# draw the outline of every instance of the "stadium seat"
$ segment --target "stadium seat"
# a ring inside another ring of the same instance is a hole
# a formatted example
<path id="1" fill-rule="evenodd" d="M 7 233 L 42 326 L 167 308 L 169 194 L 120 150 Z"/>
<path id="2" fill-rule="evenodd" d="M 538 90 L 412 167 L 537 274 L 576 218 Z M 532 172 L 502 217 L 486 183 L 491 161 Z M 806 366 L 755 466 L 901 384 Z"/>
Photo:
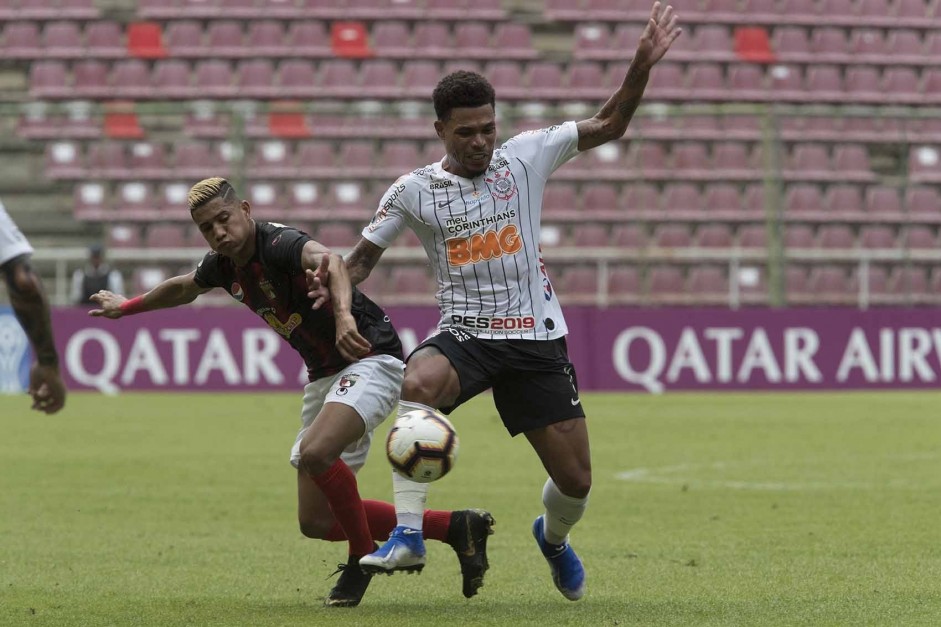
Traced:
<path id="1" fill-rule="evenodd" d="M 493 86 L 499 97 L 517 98 L 526 93 L 523 87 L 523 81 L 522 68 L 518 62 L 506 60 L 495 61 L 488 64 L 484 73 Z"/>
<path id="2" fill-rule="evenodd" d="M 396 64 L 389 60 L 369 60 L 364 62 L 361 68 L 361 75 L 362 85 L 368 85 L 372 97 L 395 98 L 403 92 L 398 85 L 398 69 Z"/>
<path id="3" fill-rule="evenodd" d="M 941 182 L 941 155 L 936 147 L 923 145 L 910 148 L 908 163 L 908 170 L 911 181 L 915 183 L 936 183 Z"/>
<path id="4" fill-rule="evenodd" d="M 147 63 L 139 59 L 117 60 L 112 67 L 110 80 L 113 92 L 108 95 L 133 100 L 145 99 L 155 95 L 151 84 L 150 71 Z"/>
<path id="5" fill-rule="evenodd" d="M 831 27 L 819 27 L 814 29 L 811 36 L 810 49 L 818 60 L 823 63 L 839 62 L 843 60 L 849 48 L 845 30 L 841 28 Z"/>
<path id="6" fill-rule="evenodd" d="M 684 179 L 695 179 L 712 178 L 715 176 L 711 171 L 710 159 L 706 145 L 700 142 L 683 142 L 674 145 L 672 151 L 672 169 L 678 172 L 679 176 Z"/>
<path id="7" fill-rule="evenodd" d="M 938 246 L 938 239 L 935 227 L 923 225 L 907 225 L 902 230 L 902 247 L 910 249 L 937 250 Z"/>
<path id="8" fill-rule="evenodd" d="M 611 237 L 611 242 L 613 246 L 622 249 L 632 249 L 637 250 L 645 248 L 647 244 L 647 237 L 645 229 L 639 225 L 632 224 L 628 225 L 618 225 L 614 227 Z"/>
<path id="9" fill-rule="evenodd" d="M 879 54 L 890 53 L 895 61 L 922 61 L 925 57 L 925 51 L 927 47 L 918 31 L 903 29 L 893 29 L 889 31 L 885 44 L 886 51 L 876 49 L 874 52 Z"/>
<path id="10" fill-rule="evenodd" d="M 429 97 L 440 78 L 438 64 L 427 60 L 405 61 L 402 72 L 403 82 L 406 97 L 425 99 Z"/>
<path id="11" fill-rule="evenodd" d="M 807 269 L 801 266 L 789 265 L 785 269 L 785 289 L 789 303 L 798 304 L 802 302 L 806 302 L 809 297 L 812 297 L 812 293 L 809 288 L 808 273 Z"/>
<path id="12" fill-rule="evenodd" d="M 75 179 L 82 178 L 87 172 L 80 146 L 74 142 L 55 142 L 46 144 L 44 172 L 46 176 L 55 179 Z"/>
<path id="13" fill-rule="evenodd" d="M 554 219 L 575 219 L 575 213 L 577 209 L 577 197 L 574 185 L 567 183 L 550 182 L 546 186 L 543 198 L 543 208 L 545 216 Z"/>
<path id="14" fill-rule="evenodd" d="M 930 295 L 930 285 L 928 279 L 928 271 L 924 268 L 915 266 L 909 267 L 897 266 L 892 269 L 889 281 L 889 286 L 890 292 L 896 295 L 904 296 L 915 302 L 920 302 L 926 297 Z"/>
<path id="15" fill-rule="evenodd" d="M 246 54 L 245 38 L 241 21 L 229 20 L 210 21 L 207 28 L 206 35 L 207 45 L 213 56 L 230 57 L 238 57 Z"/>
<path id="16" fill-rule="evenodd" d="M 288 56 L 321 57 L 333 56 L 329 37 L 324 23 L 320 21 L 301 20 L 303 21 L 292 21 L 288 27 L 286 45 L 290 48 Z"/>
<path id="17" fill-rule="evenodd" d="M 365 23 L 357 21 L 332 22 L 330 41 L 334 56 L 345 58 L 365 58 L 372 57 L 374 53 L 369 45 L 368 34 Z"/>
<path id="18" fill-rule="evenodd" d="M 341 223 L 321 224 L 317 229 L 315 238 L 319 242 L 331 248 L 351 248 L 356 244 L 359 239 L 359 231 L 349 224 Z"/>
<path id="19" fill-rule="evenodd" d="M 400 21 L 383 21 L 375 24 L 372 29 L 371 34 L 372 43 L 377 55 L 382 58 L 401 58 L 414 56 L 416 51 L 410 43 L 411 33 L 407 23 Z M 419 52 L 424 56 L 439 56 L 423 49 Z M 436 25 L 443 27 L 446 33 L 446 25 L 436 23 Z"/>
<path id="20" fill-rule="evenodd" d="M 154 220 L 160 216 L 159 203 L 152 187 L 148 184 L 137 181 L 132 181 L 119 184 L 116 202 L 116 210 L 118 214 L 118 219 L 141 220 Z"/>
<path id="21" fill-rule="evenodd" d="M 239 96 L 247 98 L 271 98 L 279 95 L 279 90 L 274 87 L 275 71 L 271 61 L 263 59 L 252 59 L 239 62 L 236 72 L 237 89 Z"/>
<path id="22" fill-rule="evenodd" d="M 175 57 L 194 57 L 203 56 L 210 53 L 203 41 L 203 30 L 198 22 L 186 20 L 168 22 L 164 36 L 164 42 L 169 54 Z"/>
<path id="23" fill-rule="evenodd" d="M 393 141 L 391 142 L 385 142 L 382 147 L 379 158 L 379 162 L 385 169 L 391 173 L 390 176 L 397 177 L 402 173 L 415 168 L 419 164 L 423 162 L 418 150 L 418 146 L 413 142 Z"/>
<path id="24" fill-rule="evenodd" d="M 913 213 L 918 213 L 926 215 L 937 215 L 941 208 L 941 196 L 935 187 L 928 187 L 916 186 L 907 188 L 905 196 L 907 210 Z"/>
<path id="25" fill-rule="evenodd" d="M 860 230 L 860 236 L 859 240 L 861 248 L 870 249 L 894 249 L 897 245 L 895 228 L 882 225 L 863 225 Z"/>
<path id="26" fill-rule="evenodd" d="M 201 93 L 198 88 L 193 85 L 189 66 L 186 62 L 174 59 L 156 61 L 153 69 L 152 80 L 154 92 L 165 98 L 181 98 L 196 97 Z"/>
<path id="27" fill-rule="evenodd" d="M 704 192 L 704 204 L 708 212 L 731 216 L 742 214 L 743 208 L 741 195 L 737 186 L 727 183 L 716 183 L 707 185 Z"/>
<path id="28" fill-rule="evenodd" d="M 893 216 L 901 213 L 901 198 L 898 189 L 892 187 L 880 186 L 874 186 L 867 189 L 865 201 L 865 210 L 869 215 L 874 216 L 881 214 L 887 214 Z"/>
<path id="29" fill-rule="evenodd" d="M 138 141 L 128 146 L 127 159 L 127 167 L 135 178 L 152 179 L 167 178 L 172 174 L 168 167 L 163 144 L 145 141 Z"/>
<path id="30" fill-rule="evenodd" d="M 109 83 L 108 70 L 108 65 L 100 61 L 87 59 L 76 62 L 73 66 L 72 71 L 74 83 L 74 91 L 68 95 L 95 99 L 112 96 L 112 89 Z"/>
<path id="31" fill-rule="evenodd" d="M 810 226 L 805 224 L 791 224 L 784 227 L 784 245 L 786 248 L 809 249 L 816 248 L 814 229 Z"/>
<path id="32" fill-rule="evenodd" d="M 220 60 L 203 60 L 197 62 L 195 66 L 195 84 L 199 92 L 203 97 L 214 98 L 230 98 L 238 96 L 231 63 Z"/>
<path id="33" fill-rule="evenodd" d="M 657 70 L 651 74 L 646 90 L 646 96 L 650 101 L 669 100 L 688 97 L 688 93 L 685 87 L 686 83 L 684 72 L 679 64 L 667 62 L 662 62 L 657 65 Z"/>
<path id="34" fill-rule="evenodd" d="M 831 304 L 851 304 L 856 302 L 858 298 L 858 286 L 854 284 L 853 277 L 848 276 L 844 268 L 823 265 L 811 268 L 808 278 L 808 286 L 813 295 L 816 302 Z"/>
<path id="35" fill-rule="evenodd" d="M 813 143 L 795 145 L 792 151 L 789 161 L 788 175 L 792 178 L 808 180 L 824 180 L 831 177 L 831 169 L 828 151 L 826 145 Z"/>
<path id="36" fill-rule="evenodd" d="M 76 22 L 48 22 L 43 28 L 41 44 L 44 56 L 55 58 L 74 58 L 86 55 L 79 26 Z"/>
<path id="37" fill-rule="evenodd" d="M 609 270 L 607 289 L 607 297 L 609 302 L 613 304 L 622 304 L 637 303 L 641 300 L 642 284 L 640 273 L 636 266 L 614 266 Z"/>
<path id="38" fill-rule="evenodd" d="M 202 142 L 185 142 L 174 145 L 174 175 L 181 180 L 197 180 L 212 176 L 224 176 L 228 173 L 228 169 L 217 152 L 211 149 L 210 144 Z"/>
<path id="39" fill-rule="evenodd" d="M 564 99 L 567 93 L 563 88 L 563 76 L 561 67 L 555 63 L 538 61 L 528 64 L 524 81 L 528 87 L 528 92 L 533 98 Z"/>
<path id="40" fill-rule="evenodd" d="M 298 147 L 298 161 L 297 159 L 298 170 L 306 176 L 321 177 L 325 175 L 328 176 L 334 173 L 335 165 L 333 150 L 331 145 L 321 140 L 315 140 L 301 142 Z"/>
<path id="41" fill-rule="evenodd" d="M 248 24 L 247 46 L 253 53 L 260 57 L 288 56 L 292 51 L 284 25 L 280 21 L 272 20 L 253 20 Z M 293 22 L 292 25 L 298 25 L 304 22 Z"/>
<path id="42" fill-rule="evenodd" d="M 406 267 L 394 267 L 390 274 L 390 289 L 386 293 L 396 296 L 394 300 L 401 303 L 420 302 L 427 299 L 434 294 L 436 288 L 432 279 L 424 268 L 404 266 Z M 390 298 L 389 303 L 394 299 Z"/>
<path id="43" fill-rule="evenodd" d="M 276 88 L 281 98 L 307 98 L 320 94 L 325 97 L 333 96 L 338 97 L 344 97 L 355 89 L 351 84 L 355 85 L 355 71 L 351 62 L 344 60 L 331 60 L 321 64 L 324 73 L 322 87 L 318 90 L 314 64 L 306 60 L 300 59 L 285 59 L 278 64 Z M 346 68 L 350 73 L 340 74 Z"/>
<path id="44" fill-rule="evenodd" d="M 834 147 L 833 160 L 833 166 L 840 178 L 861 181 L 867 181 L 875 178 L 870 165 L 868 152 L 865 146 L 860 144 L 841 144 Z"/>
<path id="45" fill-rule="evenodd" d="M 663 248 L 689 248 L 693 242 L 688 225 L 683 224 L 660 224 L 655 227 L 653 233 L 653 243 L 656 247 Z"/>
<path id="46" fill-rule="evenodd" d="M 710 167 L 716 169 L 715 178 L 730 179 L 746 179 L 760 176 L 761 163 L 757 163 L 748 155 L 748 147 L 745 143 L 737 142 L 720 142 L 713 145 L 713 156 Z"/>
<path id="47" fill-rule="evenodd" d="M 139 248 L 142 244 L 141 230 L 138 225 L 128 223 L 110 224 L 105 229 L 105 249 Z"/>
<path id="48" fill-rule="evenodd" d="M 775 28 L 772 37 L 774 49 L 781 56 L 783 60 L 789 61 L 799 59 L 810 50 L 810 39 L 806 28 L 798 26 L 780 26 Z"/>
<path id="49" fill-rule="evenodd" d="M 825 195 L 824 205 L 832 216 L 840 218 L 845 218 L 860 217 L 864 209 L 861 190 L 858 186 L 846 184 L 838 184 L 829 187 Z"/>
<path id="50" fill-rule="evenodd" d="M 764 71 L 760 66 L 751 64 L 735 64 L 730 67 L 728 79 L 728 87 L 734 93 L 736 98 L 740 98 L 743 100 L 762 100 L 766 94 L 766 81 Z"/>
<path id="51" fill-rule="evenodd" d="M 608 228 L 599 224 L 576 224 L 573 228 L 572 237 L 574 246 L 581 247 L 592 248 L 605 247 L 609 245 L 609 235 Z"/>
<path id="52" fill-rule="evenodd" d="M 163 43 L 163 35 L 161 25 L 155 22 L 136 22 L 128 25 L 127 32 L 127 54 L 132 57 L 143 58 L 163 58 L 169 55 Z M 113 37 L 113 34 L 104 31 L 98 36 L 103 37 Z"/>
<path id="53" fill-rule="evenodd" d="M 668 174 L 666 163 L 666 151 L 661 143 L 649 142 L 634 142 L 628 152 L 628 164 L 630 171 L 646 178 L 660 178 Z"/>
<path id="54" fill-rule="evenodd" d="M 915 68 L 901 67 L 888 67 L 883 72 L 881 86 L 883 94 L 889 94 L 891 100 L 907 104 L 920 104 L 919 76 Z"/>
<path id="55" fill-rule="evenodd" d="M 844 97 L 844 88 L 842 75 L 839 67 L 832 65 L 813 65 L 807 69 L 805 89 L 813 99 L 840 102 Z"/>
<path id="56" fill-rule="evenodd" d="M 837 224 L 826 224 L 821 226 L 818 236 L 818 244 L 820 248 L 832 250 L 833 249 L 850 249 L 855 247 L 855 236 L 851 227 L 847 225 Z"/>
<path id="57" fill-rule="evenodd" d="M 646 213 L 652 215 L 660 215 L 660 196 L 656 187 L 649 184 L 639 184 L 629 184 L 623 198 L 623 207 L 628 214 Z"/>
<path id="58" fill-rule="evenodd" d="M 501 51 L 502 55 L 515 58 L 536 58 L 536 52 L 533 46 L 530 29 L 524 24 L 516 22 L 501 22 L 496 25 L 493 35 L 494 47 Z"/>
<path id="59" fill-rule="evenodd" d="M 694 297 L 693 302 L 711 304 L 729 302 L 729 282 L 725 271 L 722 267 L 703 265 L 705 266 L 694 266 L 690 270 L 686 287 L 687 293 Z"/>
<path id="60" fill-rule="evenodd" d="M 743 248 L 753 248 L 762 249 L 767 248 L 768 237 L 767 236 L 767 227 L 763 225 L 744 225 L 738 229 L 738 245 Z"/>
<path id="61" fill-rule="evenodd" d="M 416 52 L 423 56 L 434 57 L 443 57 L 448 50 L 453 48 L 451 32 L 445 22 L 427 21 L 416 24 L 414 32 L 414 45 Z M 398 45 L 402 45 L 408 40 L 401 40 Z"/>
<path id="62" fill-rule="evenodd" d="M 181 248 L 185 246 L 187 242 L 186 226 L 174 224 L 158 224 L 150 224 L 146 230 L 146 234 L 144 240 L 144 245 L 149 248 Z"/>
<path id="63" fill-rule="evenodd" d="M 667 215 L 697 217 L 706 208 L 701 195 L 696 185 L 689 183 L 669 183 L 664 187 L 663 196 L 663 208 Z"/>
<path id="64" fill-rule="evenodd" d="M 583 211 L 589 219 L 592 215 L 605 214 L 614 214 L 619 213 L 619 207 L 618 190 L 614 185 L 599 183 L 588 185 L 582 192 Z"/>
<path id="65" fill-rule="evenodd" d="M 712 248 L 725 249 L 731 247 L 733 238 L 731 228 L 725 224 L 710 224 L 701 226 L 697 229 L 696 240 L 698 246 L 706 248 Z"/>
<path id="66" fill-rule="evenodd" d="M 8 22 L 3 30 L 2 43 L 0 50 L 5 58 L 14 59 L 38 59 L 45 55 L 40 39 L 39 25 L 34 22 L 25 21 L 21 22 Z"/>
<path id="67" fill-rule="evenodd" d="M 686 297 L 686 290 L 684 276 L 681 268 L 676 266 L 654 266 L 649 270 L 648 277 L 647 291 L 650 302 L 657 304 L 675 303 Z"/>

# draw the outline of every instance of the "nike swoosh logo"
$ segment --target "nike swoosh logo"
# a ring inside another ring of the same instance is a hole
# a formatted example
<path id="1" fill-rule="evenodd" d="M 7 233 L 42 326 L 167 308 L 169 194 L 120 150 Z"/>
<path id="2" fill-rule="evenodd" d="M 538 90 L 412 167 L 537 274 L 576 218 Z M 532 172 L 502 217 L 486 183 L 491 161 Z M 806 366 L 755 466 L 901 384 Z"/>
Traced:
<path id="1" fill-rule="evenodd" d="M 574 406 L 578 405 L 580 403 L 580 399 L 576 397 L 577 398 L 571 399 L 570 398 L 571 405 Z"/>
<path id="2" fill-rule="evenodd" d="M 421 533 L 420 531 L 413 529 L 405 529 L 404 528 L 403 533 L 407 535 L 413 535 L 411 534 Z"/>
<path id="3" fill-rule="evenodd" d="M 452 200 L 447 200 L 449 201 L 445 201 L 439 202 L 437 203 L 438 208 L 443 208 L 447 207 L 451 204 Z"/>

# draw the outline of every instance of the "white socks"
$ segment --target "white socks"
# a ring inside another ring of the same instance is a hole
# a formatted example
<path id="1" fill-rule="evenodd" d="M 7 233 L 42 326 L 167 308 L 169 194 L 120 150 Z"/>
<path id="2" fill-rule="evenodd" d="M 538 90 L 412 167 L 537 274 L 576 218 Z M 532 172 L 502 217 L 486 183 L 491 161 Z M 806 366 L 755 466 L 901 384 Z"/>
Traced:
<path id="1" fill-rule="evenodd" d="M 420 530 L 423 526 L 423 518 L 429 484 L 425 483 L 417 483 L 406 478 L 393 471 L 393 487 L 397 524 Z M 417 409 L 426 409 L 434 412 L 433 408 L 415 402 L 400 401 L 397 410 L 396 420 L 404 414 Z"/>
<path id="2" fill-rule="evenodd" d="M 544 485 L 543 494 L 543 503 L 546 508 L 544 533 L 546 541 L 551 544 L 561 544 L 567 541 L 569 531 L 581 518 L 587 508 L 588 496 L 581 498 L 570 497 L 562 493 L 550 477 Z"/>

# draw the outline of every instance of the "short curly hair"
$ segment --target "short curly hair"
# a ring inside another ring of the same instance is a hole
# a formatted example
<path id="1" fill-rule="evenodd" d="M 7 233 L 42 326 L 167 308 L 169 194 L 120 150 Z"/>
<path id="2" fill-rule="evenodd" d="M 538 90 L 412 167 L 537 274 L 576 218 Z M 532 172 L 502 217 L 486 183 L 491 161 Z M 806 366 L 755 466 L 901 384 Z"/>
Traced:
<path id="1" fill-rule="evenodd" d="M 446 76 L 439 81 L 433 92 L 433 103 L 438 120 L 443 122 L 448 120 L 454 108 L 471 108 L 478 107 L 488 104 L 495 108 L 495 93 L 494 89 L 487 79 L 478 73 L 464 70 L 458 70 Z"/>

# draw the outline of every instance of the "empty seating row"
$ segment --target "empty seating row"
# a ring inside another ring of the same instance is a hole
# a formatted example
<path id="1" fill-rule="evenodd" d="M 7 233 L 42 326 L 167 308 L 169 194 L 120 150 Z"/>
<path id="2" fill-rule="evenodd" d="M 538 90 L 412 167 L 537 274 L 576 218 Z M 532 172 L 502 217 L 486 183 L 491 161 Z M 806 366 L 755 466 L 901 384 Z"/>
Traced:
<path id="1" fill-rule="evenodd" d="M 260 20 L 247 23 L 235 20 L 220 20 L 209 23 L 206 27 L 195 21 L 170 22 L 162 31 L 158 24 L 134 25 L 125 33 L 125 26 L 117 22 L 90 22 L 84 25 L 74 21 L 39 22 L 23 21 L 7 23 L 0 34 L 0 54 L 7 59 L 111 58 L 130 56 L 226 58 L 231 57 L 332 57 L 335 53 L 328 22 L 308 20 L 293 21 L 289 24 L 273 20 Z M 420 22 L 412 29 L 403 21 L 378 22 L 373 26 L 371 47 L 364 38 L 365 53 L 387 58 L 453 58 L 455 49 L 460 49 L 462 58 L 490 58 L 495 47 L 505 58 L 532 58 L 536 56 L 528 26 L 513 22 L 495 24 L 473 21 L 455 23 L 453 31 L 446 22 Z M 130 29 L 148 26 L 149 47 L 144 48 L 144 42 L 134 43 Z"/>
<path id="2" fill-rule="evenodd" d="M 887 65 L 905 64 L 912 65 L 938 65 L 941 52 L 941 31 L 921 31 L 913 29 L 893 29 L 886 31 L 869 27 L 855 28 L 850 30 L 833 27 L 808 28 L 793 26 L 781 26 L 771 30 L 768 51 L 772 54 L 768 59 L 783 63 L 807 64 L 830 63 L 849 65 L 864 64 Z M 720 24 L 703 24 L 687 30 L 671 47 L 669 59 L 675 61 L 715 61 L 732 62 L 736 60 L 736 46 L 732 27 Z M 619 60 L 624 58 L 624 51 L 635 47 L 643 30 L 643 24 L 620 24 L 611 29 L 605 24 L 585 24 L 577 26 L 574 56 L 581 59 Z"/>
<path id="3" fill-rule="evenodd" d="M 27 19 L 39 20 L 86 19 L 94 19 L 99 17 L 100 13 L 93 0 L 4 0 L 0 9 L 0 21 L 6 20 L 17 21 Z"/>
<path id="4" fill-rule="evenodd" d="M 686 24 L 711 23 L 774 25 L 785 24 L 806 25 L 867 26 L 886 28 L 937 28 L 935 19 L 938 14 L 938 1 L 932 0 L 672 0 L 671 3 Z M 546 0 L 546 17 L 553 20 L 597 22 L 606 21 L 621 23 L 628 21 L 644 23 L 649 16 L 650 8 L 646 0 Z"/>
<path id="5" fill-rule="evenodd" d="M 292 19 L 319 18 L 378 20 L 399 19 L 415 20 L 432 19 L 467 19 L 500 21 L 506 17 L 500 0 L 138 0 L 138 15 L 142 17 L 169 20 L 189 18 L 211 18 L 215 17 Z"/>
<path id="6" fill-rule="evenodd" d="M 198 101 L 185 108 L 179 129 L 183 136 L 195 139 L 229 138 L 240 123 L 246 137 L 257 139 L 320 137 L 329 139 L 354 138 L 427 140 L 435 136 L 432 128 L 433 112 L 414 107 L 414 102 L 396 103 L 410 106 L 410 111 L 397 111 L 397 107 L 376 110 L 373 103 L 362 103 L 343 114 L 305 113 L 301 102 L 286 110 L 272 107 L 268 112 L 247 112 L 234 115 L 227 110 L 219 110 L 212 101 Z M 863 115 L 835 110 L 828 113 L 772 115 L 772 124 L 778 140 L 788 143 L 803 142 L 897 144 L 909 143 L 914 138 L 927 144 L 941 144 L 941 116 L 897 117 Z M 669 116 L 659 114 L 657 105 L 640 109 L 628 129 L 625 138 L 664 141 L 696 140 L 714 142 L 732 140 L 754 143 L 764 141 L 763 117 L 757 114 L 680 112 Z M 116 135 L 111 127 L 111 112 L 107 105 L 92 112 L 89 102 L 66 102 L 66 112 L 54 111 L 43 102 L 31 103 L 19 120 L 17 130 L 20 137 L 36 139 L 84 139 Z M 558 123 L 563 118 L 527 115 L 520 107 L 510 110 L 505 106 L 498 117 L 498 133 L 501 137 Z M 157 119 L 162 132 L 180 116 L 175 114 Z M 577 119 L 591 115 L 590 107 L 583 113 L 566 117 Z M 145 121 L 139 121 L 141 139 L 147 135 Z"/>
<path id="7" fill-rule="evenodd" d="M 439 79 L 450 70 L 474 67 L 468 61 L 443 64 L 428 60 L 407 61 L 401 64 L 388 60 L 330 59 L 321 63 L 300 59 L 275 61 L 255 59 L 233 63 L 222 60 L 204 60 L 191 64 L 180 59 L 159 60 L 151 64 L 137 58 L 109 63 L 99 60 L 80 60 L 71 64 L 61 61 L 37 61 L 30 66 L 30 94 L 35 98 L 117 98 L 147 100 L 213 98 L 406 99 L 426 100 Z M 941 104 L 941 68 L 918 69 L 907 67 L 850 66 L 844 73 L 838 66 L 822 64 L 809 67 L 778 65 L 767 67 L 743 63 L 729 65 L 726 71 L 721 64 L 705 62 L 688 66 L 664 61 L 652 72 L 646 101 L 764 102 L 769 101 L 845 103 L 850 98 L 855 104 Z M 597 62 L 576 62 L 566 65 L 549 62 L 502 60 L 488 63 L 484 70 L 502 100 L 604 100 L 623 80 L 626 64 L 613 62 L 607 70 Z"/>
<path id="8" fill-rule="evenodd" d="M 253 176 L 261 178 L 332 178 L 340 176 L 384 179 L 397 176 L 420 166 L 440 161 L 445 155 L 440 140 L 421 142 L 410 140 L 376 141 L 351 139 L 336 143 L 324 140 L 289 142 L 278 140 L 255 142 L 243 156 L 244 146 L 226 141 L 217 143 L 197 141 L 173 144 L 173 157 L 161 142 L 91 142 L 86 153 L 80 143 L 64 141 L 46 144 L 46 172 L 51 178 L 72 179 L 88 177 L 164 179 L 190 175 L 207 170 L 230 171 L 233 161 L 244 161 Z M 577 156 L 558 173 L 557 178 L 588 181 L 665 180 L 762 180 L 768 173 L 762 145 L 743 142 L 676 142 L 636 141 L 611 143 Z M 781 176 L 786 180 L 871 182 L 877 178 L 871 169 L 867 146 L 859 144 L 828 144 L 811 142 L 791 145 L 784 156 Z M 930 182 L 941 180 L 941 160 L 936 149 L 929 145 L 912 148 L 910 166 L 917 181 Z"/>
<path id="9" fill-rule="evenodd" d="M 757 226 L 746 239 L 750 246 L 764 246 L 763 226 L 767 220 L 764 186 L 753 184 L 742 189 L 726 183 L 709 184 L 701 191 L 687 183 L 668 183 L 661 191 L 649 184 L 628 185 L 622 188 L 601 184 L 586 186 L 578 193 L 571 185 L 554 183 L 545 191 L 543 220 L 557 231 L 546 234 L 547 242 L 565 242 L 571 225 L 589 223 L 597 237 L 624 236 L 640 247 L 648 240 L 642 233 L 647 224 L 679 224 L 675 231 L 688 241 L 694 241 L 690 224 L 716 225 L 715 247 L 730 239 L 722 235 L 739 224 Z M 910 187 L 903 193 L 891 187 L 873 186 L 864 191 L 849 185 L 832 186 L 825 196 L 803 184 L 787 188 L 781 219 L 787 223 L 807 228 L 792 230 L 793 242 L 816 242 L 818 225 L 834 227 L 824 240 L 832 244 L 850 242 L 858 234 L 861 247 L 890 248 L 894 245 L 926 246 L 937 240 L 922 233 L 934 233 L 941 222 L 941 193 L 933 186 Z M 387 187 L 383 182 L 368 186 L 360 182 L 341 180 L 330 183 L 298 182 L 283 184 L 263 180 L 246 184 L 244 194 L 260 215 L 275 218 L 287 214 L 303 220 L 324 219 L 345 220 L 364 225 L 372 216 L 376 204 Z M 75 215 L 82 220 L 187 221 L 186 192 L 193 182 L 212 173 L 207 171 L 156 186 L 139 180 L 113 185 L 97 182 L 76 184 L 74 196 Z M 622 224 L 641 225 L 641 231 L 617 231 Z M 891 229 L 916 227 L 914 238 Z M 862 226 L 889 227 L 889 231 L 877 228 L 861 231 Z M 845 237 L 832 235 L 837 232 L 853 235 Z M 615 238 L 620 246 L 629 241 Z"/>

